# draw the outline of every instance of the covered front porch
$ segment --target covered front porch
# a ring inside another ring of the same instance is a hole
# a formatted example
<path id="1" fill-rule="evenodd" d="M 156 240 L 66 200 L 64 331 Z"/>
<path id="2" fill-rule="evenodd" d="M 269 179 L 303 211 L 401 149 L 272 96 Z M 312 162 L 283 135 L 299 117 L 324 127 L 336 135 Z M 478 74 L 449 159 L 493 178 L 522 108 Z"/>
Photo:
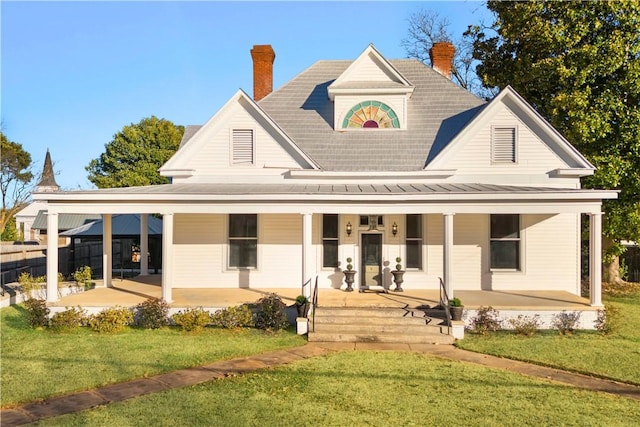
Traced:
<path id="1" fill-rule="evenodd" d="M 476 310 L 481 307 L 491 306 L 497 310 L 546 311 L 595 311 L 599 307 L 592 307 L 589 300 L 564 291 L 510 291 L 458 290 L 455 295 L 463 301 L 466 310 Z M 80 306 L 88 310 L 116 306 L 132 307 L 150 298 L 162 298 L 161 275 L 149 275 L 126 279 L 113 279 L 111 287 L 98 286 L 91 290 L 62 297 L 57 301 L 49 303 L 50 307 L 61 307 Z M 285 304 L 292 305 L 302 290 L 295 288 L 173 288 L 173 300 L 170 306 L 174 309 L 183 309 L 189 307 L 201 307 L 215 309 L 255 302 L 267 294 L 274 293 L 280 296 Z M 396 307 L 407 308 L 434 307 L 439 304 L 439 291 L 428 289 L 410 289 L 400 293 L 393 292 L 385 293 L 376 291 L 358 292 L 346 292 L 342 289 L 320 288 L 318 292 L 318 306 L 323 307 Z"/>

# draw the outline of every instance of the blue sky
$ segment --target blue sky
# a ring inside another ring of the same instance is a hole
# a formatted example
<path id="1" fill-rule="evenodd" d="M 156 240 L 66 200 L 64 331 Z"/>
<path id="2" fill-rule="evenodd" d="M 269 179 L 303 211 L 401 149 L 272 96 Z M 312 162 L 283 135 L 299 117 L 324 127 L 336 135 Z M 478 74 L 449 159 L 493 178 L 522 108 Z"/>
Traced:
<path id="1" fill-rule="evenodd" d="M 371 42 L 388 59 L 407 57 L 400 41 L 407 36 L 407 21 L 411 14 L 423 9 L 436 11 L 451 22 L 450 31 L 458 38 L 469 24 L 476 24 L 490 17 L 483 3 L 476 1 L 389 2 L 367 1 L 343 2 L 221 2 L 217 1 L 105 2 L 39 2 L 3 0 L 0 4 L 1 24 L 1 129 L 10 140 L 20 143 L 32 154 L 35 172 L 40 172 L 47 148 L 51 151 L 57 182 L 65 190 L 94 187 L 87 179 L 86 165 L 104 151 L 105 146 L 122 127 L 153 115 L 181 125 L 204 124 L 240 87 L 252 96 L 252 64 L 249 50 L 255 44 L 271 44 L 276 52 L 274 68 L 274 90 L 320 59 L 355 59 Z"/>

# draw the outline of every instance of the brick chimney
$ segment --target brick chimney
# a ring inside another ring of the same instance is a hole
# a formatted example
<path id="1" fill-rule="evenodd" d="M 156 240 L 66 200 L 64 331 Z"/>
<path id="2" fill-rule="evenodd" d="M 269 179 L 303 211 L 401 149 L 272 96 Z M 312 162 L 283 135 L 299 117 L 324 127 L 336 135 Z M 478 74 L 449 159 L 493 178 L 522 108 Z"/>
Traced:
<path id="1" fill-rule="evenodd" d="M 452 64 L 455 51 L 454 46 L 449 42 L 434 42 L 429 52 L 429 54 L 433 69 L 450 80 L 451 76 Z"/>
<path id="2" fill-rule="evenodd" d="M 258 101 L 272 92 L 273 88 L 273 65 L 275 58 L 275 53 L 271 45 L 254 45 L 250 52 L 253 60 L 254 85 L 253 92 L 254 100 Z"/>

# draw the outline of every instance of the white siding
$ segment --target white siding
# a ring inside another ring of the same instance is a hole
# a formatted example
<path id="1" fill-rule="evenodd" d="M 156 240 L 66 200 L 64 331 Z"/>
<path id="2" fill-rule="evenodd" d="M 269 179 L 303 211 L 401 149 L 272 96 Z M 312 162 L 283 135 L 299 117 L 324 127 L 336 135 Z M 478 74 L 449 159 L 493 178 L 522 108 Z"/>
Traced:
<path id="1" fill-rule="evenodd" d="M 547 215 L 522 215 L 522 272 L 491 271 L 489 267 L 489 215 L 456 214 L 454 218 L 453 287 L 460 290 L 559 290 L 579 293 L 579 218 L 573 214 Z M 302 215 L 258 215 L 258 268 L 254 270 L 227 270 L 227 215 L 175 215 L 174 260 L 174 288 L 204 287 L 299 288 L 302 283 Z M 406 271 L 404 289 L 438 289 L 438 279 L 443 274 L 443 216 L 435 215 L 423 215 L 423 271 Z M 404 215 L 385 216 L 385 227 L 383 231 L 383 262 L 386 268 L 394 269 L 396 256 L 404 257 Z M 320 288 L 343 288 L 343 276 L 340 270 L 322 268 L 321 215 L 313 215 L 312 246 L 311 256 L 314 260 Z M 359 266 L 360 234 L 357 215 L 341 215 L 339 223 L 340 236 L 339 259 L 343 268 L 347 257 L 352 257 L 354 266 Z M 346 236 L 345 226 L 348 221 L 354 226 L 352 236 Z M 396 221 L 399 231 L 397 236 L 391 235 L 391 224 Z M 384 273 L 385 281 L 391 285 L 391 273 Z"/>
<path id="2" fill-rule="evenodd" d="M 184 214 L 175 216 L 174 243 L 174 272 L 173 282 L 175 288 L 228 288 L 239 287 L 262 288 L 296 288 L 301 286 L 302 270 L 301 263 L 302 215 L 258 215 L 258 268 L 254 270 L 235 270 L 227 268 L 227 215 L 188 215 Z"/>
<path id="3" fill-rule="evenodd" d="M 559 215 L 523 215 L 521 221 L 523 229 L 522 237 L 523 241 L 523 271 L 518 273 L 512 272 L 491 272 L 491 290 L 517 290 L 521 289 L 542 290 L 548 289 L 565 291 L 575 293 L 579 292 L 579 258 L 580 250 L 578 238 L 579 226 L 578 218 L 573 214 L 563 214 Z"/>
<path id="4" fill-rule="evenodd" d="M 345 73 L 341 78 L 341 83 L 344 83 L 348 81 L 368 81 L 387 82 L 392 80 L 390 76 L 383 70 L 382 65 L 373 60 L 372 55 L 361 57 L 361 58 L 356 67 L 350 70 L 349 73 Z"/>
<path id="5" fill-rule="evenodd" d="M 554 169 L 568 166 L 537 136 L 504 105 L 501 110 L 470 140 L 463 143 L 452 157 L 447 167 L 457 169 L 457 174 L 464 175 L 483 174 L 516 174 L 531 175 L 537 179 L 540 175 L 544 177 L 548 172 Z M 491 132 L 492 126 L 502 127 L 517 127 L 516 163 L 491 163 Z"/>
<path id="6" fill-rule="evenodd" d="M 545 215 L 522 215 L 522 271 L 514 272 L 491 271 L 489 265 L 490 260 L 489 247 L 489 217 L 485 215 L 459 215 L 454 215 L 453 282 L 454 290 L 561 290 L 573 293 L 579 292 L 579 219 L 575 214 Z M 443 266 L 442 242 L 443 238 L 443 223 L 441 215 L 427 215 L 427 266 L 424 278 L 429 288 L 434 280 L 442 276 Z M 411 284 L 407 283 L 407 288 L 412 288 Z"/>
<path id="7" fill-rule="evenodd" d="M 180 215 L 176 214 L 174 219 L 173 278 L 174 287 L 179 288 L 224 287 L 221 282 L 222 269 L 226 242 L 226 215 Z"/>

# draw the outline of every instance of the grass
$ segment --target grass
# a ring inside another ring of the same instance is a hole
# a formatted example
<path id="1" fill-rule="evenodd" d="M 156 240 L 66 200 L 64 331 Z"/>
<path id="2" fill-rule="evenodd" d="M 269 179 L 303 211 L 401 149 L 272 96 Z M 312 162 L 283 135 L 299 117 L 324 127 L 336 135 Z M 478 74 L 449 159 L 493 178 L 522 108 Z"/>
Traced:
<path id="1" fill-rule="evenodd" d="M 187 334 L 175 329 L 143 330 L 128 328 L 124 332 L 112 335 L 102 335 L 85 328 L 69 333 L 57 333 L 43 329 L 33 330 L 27 325 L 25 309 L 21 306 L 12 306 L 0 310 L 2 381 L 1 406 L 6 407 L 52 396 L 151 375 L 182 368 L 304 344 L 307 340 L 291 331 L 269 334 L 256 330 L 246 330 L 234 331 L 209 328 L 198 334 Z"/>
<path id="2" fill-rule="evenodd" d="M 569 370 L 640 385 L 640 292 L 635 291 L 614 296 L 605 295 L 604 301 L 619 308 L 624 322 L 615 334 L 603 336 L 591 331 L 579 331 L 570 336 L 561 336 L 555 331 L 540 333 L 533 337 L 520 337 L 507 332 L 500 332 L 486 336 L 466 334 L 465 339 L 456 343 L 460 348 Z"/>
<path id="3" fill-rule="evenodd" d="M 379 425 L 456 425 L 461 422 L 470 426 L 539 425 L 634 425 L 640 417 L 640 402 L 606 394 L 582 390 L 509 372 L 413 353 L 360 351 L 337 353 L 277 368 L 141 397 L 79 413 L 44 421 L 39 425 L 172 425 L 277 426 L 291 424 L 306 426 Z M 10 406 L 18 403 L 218 360 L 302 344 L 306 340 L 290 332 L 270 336 L 254 330 L 237 332 L 209 329 L 201 334 L 186 334 L 170 328 L 154 331 L 130 329 L 117 335 L 99 335 L 85 329 L 67 334 L 28 329 L 23 309 L 19 306 L 1 310 L 2 406 Z M 465 348 L 640 384 L 637 362 L 640 357 L 640 293 L 606 296 L 605 301 L 620 307 L 626 321 L 616 335 L 604 337 L 587 331 L 565 338 L 550 332 L 531 338 L 521 338 L 508 333 L 500 333 L 487 337 L 468 335 L 458 344 Z"/>
<path id="4" fill-rule="evenodd" d="M 640 402 L 596 392 L 591 392 L 507 372 L 459 362 L 445 361 L 434 357 L 413 353 L 360 351 L 335 353 L 327 356 L 304 360 L 283 367 L 136 398 L 127 401 L 44 421 L 39 425 L 54 426 L 80 425 L 157 426 L 192 425 L 241 426 L 282 426 L 287 425 L 310 426 L 392 426 L 450 426 L 454 425 L 477 426 L 603 425 L 610 426 L 635 425 L 640 417 Z"/>

